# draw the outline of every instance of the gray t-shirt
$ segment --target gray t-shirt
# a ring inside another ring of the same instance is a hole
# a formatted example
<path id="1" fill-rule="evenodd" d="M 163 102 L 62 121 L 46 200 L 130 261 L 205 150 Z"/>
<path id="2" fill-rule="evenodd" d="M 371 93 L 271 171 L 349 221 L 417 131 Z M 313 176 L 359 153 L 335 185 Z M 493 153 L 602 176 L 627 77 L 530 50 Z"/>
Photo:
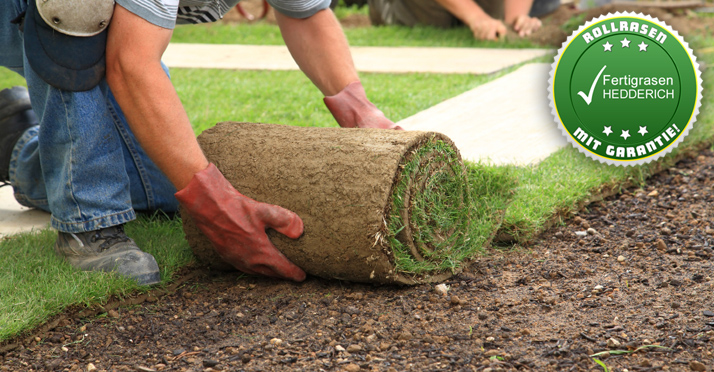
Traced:
<path id="1" fill-rule="evenodd" d="M 214 22 L 220 19 L 241 0 L 116 0 L 116 3 L 133 13 L 153 24 L 164 28 L 173 29 L 176 24 L 189 24 Z M 271 6 L 281 13 L 294 18 L 305 18 L 313 15 L 319 11 L 329 7 L 331 0 L 267 0 Z"/>

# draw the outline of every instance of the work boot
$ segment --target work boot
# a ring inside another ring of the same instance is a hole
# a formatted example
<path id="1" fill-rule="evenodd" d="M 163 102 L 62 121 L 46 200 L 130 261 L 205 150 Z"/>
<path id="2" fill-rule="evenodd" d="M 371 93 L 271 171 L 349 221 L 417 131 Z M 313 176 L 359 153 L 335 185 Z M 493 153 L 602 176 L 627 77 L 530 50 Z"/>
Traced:
<path id="1" fill-rule="evenodd" d="M 148 285 L 160 283 L 160 275 L 158 266 L 153 256 L 140 250 L 136 243 L 124 233 L 123 225 L 111 227 L 83 233 L 68 233 L 60 232 L 55 245 L 55 251 L 61 256 L 65 257 L 72 266 L 87 271 L 96 271 L 115 272 L 121 275 L 134 279 L 141 285 Z"/>
<path id="2" fill-rule="evenodd" d="M 29 95 L 27 89 L 23 87 L 18 86 L 0 91 L 0 183 L 9 181 L 9 167 L 10 159 L 14 146 L 22 135 L 28 128 L 38 125 L 38 121 L 31 107 Z"/>

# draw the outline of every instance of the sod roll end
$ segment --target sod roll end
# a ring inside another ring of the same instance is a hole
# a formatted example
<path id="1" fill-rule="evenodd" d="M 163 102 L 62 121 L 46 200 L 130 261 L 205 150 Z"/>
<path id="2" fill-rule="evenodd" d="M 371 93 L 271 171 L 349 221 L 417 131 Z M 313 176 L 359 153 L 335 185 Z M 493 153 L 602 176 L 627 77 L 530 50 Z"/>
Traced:
<path id="1" fill-rule="evenodd" d="M 474 248 L 469 240 L 469 207 L 471 201 L 465 169 L 458 151 L 451 140 L 440 133 L 332 128 L 308 128 L 277 125 L 225 122 L 204 132 L 197 138 L 209 161 L 215 164 L 238 191 L 258 201 L 278 205 L 296 212 L 303 219 L 305 230 L 301 238 L 292 240 L 269 229 L 268 234 L 276 247 L 309 274 L 321 277 L 361 282 L 414 284 L 444 280 L 460 270 L 462 263 L 472 255 Z M 198 259 L 217 269 L 230 269 L 214 251 L 210 243 L 200 232 L 187 214 L 182 211 L 185 234 Z"/>

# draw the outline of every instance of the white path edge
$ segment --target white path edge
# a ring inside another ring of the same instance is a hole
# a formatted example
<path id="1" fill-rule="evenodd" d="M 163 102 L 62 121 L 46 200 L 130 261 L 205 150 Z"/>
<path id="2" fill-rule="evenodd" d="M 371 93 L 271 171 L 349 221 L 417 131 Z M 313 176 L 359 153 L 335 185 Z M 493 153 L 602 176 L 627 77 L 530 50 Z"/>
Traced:
<path id="1" fill-rule="evenodd" d="M 350 47 L 357 70 L 363 72 L 388 73 L 403 73 L 424 72 L 449 74 L 454 73 L 488 74 L 553 52 L 546 49 L 523 49 L 412 47 Z M 163 55 L 162 61 L 170 68 L 203 68 L 253 70 L 299 70 L 286 46 L 236 45 L 214 44 L 195 44 L 171 43 Z"/>
<path id="2" fill-rule="evenodd" d="M 453 140 L 465 160 L 501 165 L 507 164 L 526 165 L 537 163 L 567 144 L 565 139 L 555 123 L 550 111 L 547 94 L 547 82 L 551 65 L 543 63 L 526 64 L 513 72 L 427 109 L 397 123 L 407 130 L 435 131 L 445 134 Z"/>
<path id="3" fill-rule="evenodd" d="M 42 211 L 28 208 L 22 206 L 14 199 L 12 186 L 0 187 L 0 239 L 6 236 L 22 232 L 45 229 L 49 226 L 50 214 Z"/>

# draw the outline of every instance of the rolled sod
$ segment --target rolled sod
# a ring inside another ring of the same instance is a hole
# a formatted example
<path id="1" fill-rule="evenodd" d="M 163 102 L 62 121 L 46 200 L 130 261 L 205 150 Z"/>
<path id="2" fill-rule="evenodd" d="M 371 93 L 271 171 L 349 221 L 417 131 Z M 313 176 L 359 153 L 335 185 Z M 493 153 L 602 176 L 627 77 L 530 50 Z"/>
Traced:
<path id="1" fill-rule="evenodd" d="M 225 122 L 203 132 L 197 139 L 207 157 L 241 193 L 258 201 L 282 206 L 295 212 L 302 218 L 305 228 L 303 236 L 295 241 L 269 229 L 268 233 L 274 245 L 292 261 L 311 275 L 360 282 L 412 284 L 444 280 L 458 271 L 462 262 L 474 254 L 473 242 L 469 238 L 469 213 L 473 201 L 468 189 L 467 172 L 457 150 L 450 139 L 440 133 L 401 131 L 328 128 L 310 128 L 265 124 Z M 210 243 L 200 232 L 187 214 L 182 212 L 185 234 L 196 256 L 216 269 L 230 268 L 214 251 Z"/>

